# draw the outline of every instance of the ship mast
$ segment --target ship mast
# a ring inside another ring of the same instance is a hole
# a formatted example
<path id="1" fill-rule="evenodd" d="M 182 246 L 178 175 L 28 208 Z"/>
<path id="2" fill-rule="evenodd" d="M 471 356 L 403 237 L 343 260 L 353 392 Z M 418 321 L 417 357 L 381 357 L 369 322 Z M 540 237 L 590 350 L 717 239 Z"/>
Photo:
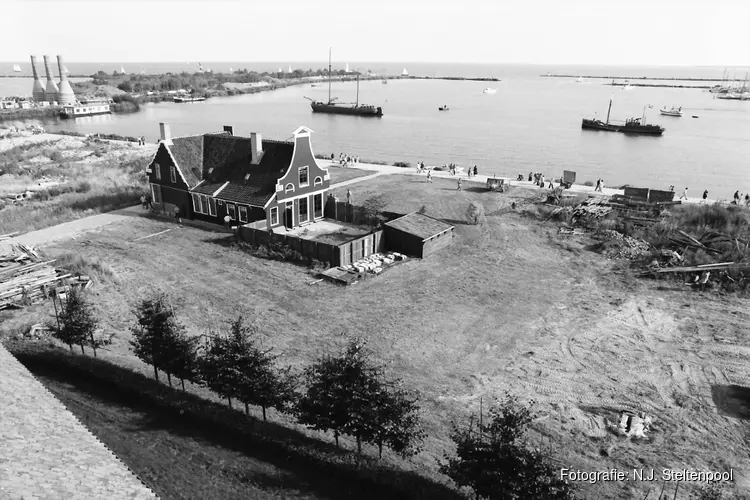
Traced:
<path id="1" fill-rule="evenodd" d="M 359 72 L 357 75 L 357 94 L 356 103 L 355 107 L 358 107 L 358 103 L 359 87 Z"/>
<path id="2" fill-rule="evenodd" d="M 329 83 L 329 98 L 328 102 L 330 105 L 331 101 L 331 51 L 332 47 L 329 47 L 329 60 L 328 77 Z"/>
<path id="3" fill-rule="evenodd" d="M 608 111 L 606 122 L 608 124 L 609 124 L 611 108 L 612 106 L 612 98 L 613 100 L 612 96 L 610 99 Z"/>

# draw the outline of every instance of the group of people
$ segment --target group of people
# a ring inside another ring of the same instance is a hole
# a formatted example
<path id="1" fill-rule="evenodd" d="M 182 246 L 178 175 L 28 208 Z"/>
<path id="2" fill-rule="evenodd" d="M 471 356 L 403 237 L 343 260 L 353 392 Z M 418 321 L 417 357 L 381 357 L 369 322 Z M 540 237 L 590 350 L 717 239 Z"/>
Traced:
<path id="1" fill-rule="evenodd" d="M 351 155 L 340 153 L 339 158 L 339 162 L 341 166 L 347 167 L 351 164 L 355 164 L 359 163 L 360 159 L 359 155 Z M 335 156 L 332 152 L 331 156 L 331 160 L 333 163 Z"/>
<path id="2" fill-rule="evenodd" d="M 140 197 L 141 205 L 143 209 L 152 209 L 152 199 L 150 194 L 145 194 Z"/>
<path id="3" fill-rule="evenodd" d="M 535 185 L 541 188 L 545 188 L 545 176 L 541 173 L 537 173 L 529 172 L 528 177 L 528 181 L 531 182 L 533 181 L 534 185 Z M 554 186 L 553 182 L 550 178 L 549 184 L 549 188 L 553 190 Z M 519 174 L 519 179 L 521 179 L 521 174 Z"/>
<path id="4" fill-rule="evenodd" d="M 597 181 L 595 189 L 595 192 L 603 192 L 604 184 L 603 178 L 602 180 L 600 177 Z"/>
<path id="5" fill-rule="evenodd" d="M 145 136 L 139 136 L 138 139 L 138 144 L 139 146 L 146 145 L 146 141 Z"/>
<path id="6" fill-rule="evenodd" d="M 733 196 L 733 201 L 730 203 L 738 206 L 744 203 L 745 207 L 750 208 L 750 193 L 745 193 L 744 196 L 737 189 Z M 685 188 L 682 194 L 679 198 L 679 200 L 688 200 L 688 187 Z M 700 203 L 706 203 L 708 196 L 708 191 L 707 189 L 703 192 Z M 670 191 L 674 193 L 674 185 L 670 186 Z"/>

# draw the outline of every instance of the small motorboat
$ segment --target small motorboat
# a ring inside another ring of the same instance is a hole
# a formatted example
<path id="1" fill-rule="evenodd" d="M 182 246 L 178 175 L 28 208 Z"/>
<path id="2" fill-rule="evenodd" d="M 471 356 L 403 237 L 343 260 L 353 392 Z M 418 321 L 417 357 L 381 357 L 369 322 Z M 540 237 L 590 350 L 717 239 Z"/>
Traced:
<path id="1" fill-rule="evenodd" d="M 448 111 L 449 109 L 447 105 L 445 106 L 439 107 L 438 110 L 441 111 Z"/>
<path id="2" fill-rule="evenodd" d="M 699 116 L 697 115 L 692 115 L 692 118 L 699 118 Z"/>
<path id="3" fill-rule="evenodd" d="M 481 92 L 484 94 L 494 94 L 498 91 L 496 89 L 490 88 L 486 88 Z"/>
<path id="4" fill-rule="evenodd" d="M 673 106 L 669 109 L 668 110 L 665 105 L 665 107 L 659 110 L 662 115 L 677 117 L 682 117 L 683 113 L 681 107 L 677 107 Z"/>

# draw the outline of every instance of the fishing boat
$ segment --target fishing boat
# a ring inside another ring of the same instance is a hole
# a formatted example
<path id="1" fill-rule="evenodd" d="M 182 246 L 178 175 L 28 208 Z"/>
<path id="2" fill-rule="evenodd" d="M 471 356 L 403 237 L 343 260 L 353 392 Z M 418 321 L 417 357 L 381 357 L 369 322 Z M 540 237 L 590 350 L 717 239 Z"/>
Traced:
<path id="1" fill-rule="evenodd" d="M 437 109 L 440 111 L 448 111 L 449 109 L 447 105 L 444 106 L 440 107 Z"/>
<path id="2" fill-rule="evenodd" d="M 16 64 L 14 64 L 13 67 L 13 71 L 16 72 L 20 72 L 22 71 L 20 65 Z"/>
<path id="3" fill-rule="evenodd" d="M 484 94 L 495 94 L 497 91 L 497 89 L 491 88 L 486 88 L 481 92 Z"/>
<path id="4" fill-rule="evenodd" d="M 592 119 L 582 119 L 582 129 L 591 130 L 613 131 L 617 132 L 619 129 L 618 125 L 610 124 L 610 116 L 612 104 L 612 98 L 610 98 L 606 122 L 603 122 L 595 117 Z"/>
<path id="5" fill-rule="evenodd" d="M 329 48 L 329 63 L 328 78 L 329 90 L 327 102 L 318 101 L 305 97 L 307 99 L 311 101 L 311 109 L 315 112 L 334 114 L 341 114 L 362 116 L 381 117 L 383 113 L 382 107 L 378 106 L 368 105 L 359 103 L 359 74 L 357 74 L 357 99 L 355 103 L 345 103 L 337 102 L 338 98 L 331 96 L 331 52 Z"/>
<path id="6" fill-rule="evenodd" d="M 646 124 L 645 117 L 647 108 L 653 108 L 652 104 L 644 106 L 643 116 L 640 118 L 631 118 L 625 121 L 624 125 L 610 123 L 610 115 L 612 104 L 612 98 L 610 98 L 610 102 L 608 110 L 606 122 L 596 119 L 582 119 L 582 129 L 594 130 L 611 131 L 637 135 L 656 135 L 661 136 L 666 129 L 658 125 Z"/>
<path id="7" fill-rule="evenodd" d="M 677 117 L 682 117 L 683 115 L 682 108 L 673 106 L 669 109 L 668 110 L 665 105 L 665 107 L 660 109 L 660 113 L 663 115 Z"/>

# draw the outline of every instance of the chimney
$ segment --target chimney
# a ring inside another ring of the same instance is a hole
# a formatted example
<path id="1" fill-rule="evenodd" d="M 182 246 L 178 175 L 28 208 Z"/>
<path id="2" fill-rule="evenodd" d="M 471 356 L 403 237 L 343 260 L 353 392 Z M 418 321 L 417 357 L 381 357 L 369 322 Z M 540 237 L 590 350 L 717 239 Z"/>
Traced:
<path id="1" fill-rule="evenodd" d="M 45 91 L 46 100 L 51 103 L 58 101 L 58 94 L 59 90 L 56 84 L 52 78 L 52 73 L 50 69 L 49 56 L 45 55 L 43 57 L 47 79 Z"/>
<path id="2" fill-rule="evenodd" d="M 33 99 L 38 102 L 45 101 L 46 97 L 44 86 L 39 79 L 38 74 L 36 68 L 36 57 L 31 54 L 31 64 L 34 78 L 32 94 Z"/>
<path id="3" fill-rule="evenodd" d="M 223 126 L 223 131 L 228 133 L 229 135 L 233 136 L 233 127 L 231 126 L 225 126 L 227 125 Z"/>
<path id="4" fill-rule="evenodd" d="M 262 136 L 260 133 L 252 132 L 251 135 L 251 163 L 257 165 L 260 161 L 261 156 L 263 151 L 262 146 Z"/>
<path id="5" fill-rule="evenodd" d="M 170 125 L 167 123 L 160 122 L 160 137 L 161 141 L 168 145 L 172 145 L 171 136 Z"/>
<path id="6" fill-rule="evenodd" d="M 76 98 L 71 86 L 67 79 L 64 69 L 64 66 L 62 61 L 62 57 L 58 54 L 57 58 L 59 74 L 60 74 L 60 80 L 58 96 L 58 103 L 61 105 L 68 105 L 75 104 Z"/>

